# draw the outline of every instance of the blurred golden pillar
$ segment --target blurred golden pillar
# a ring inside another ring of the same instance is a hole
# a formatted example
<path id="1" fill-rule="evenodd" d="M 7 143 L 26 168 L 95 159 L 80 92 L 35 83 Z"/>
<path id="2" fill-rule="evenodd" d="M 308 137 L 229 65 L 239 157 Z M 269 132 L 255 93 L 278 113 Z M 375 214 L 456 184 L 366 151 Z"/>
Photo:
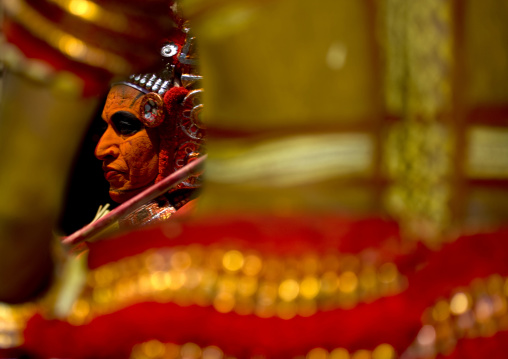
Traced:
<path id="1" fill-rule="evenodd" d="M 508 34 L 506 4 L 492 0 L 483 2 L 444 0 L 413 2 L 401 0 L 365 1 L 322 1 L 312 4 L 302 1 L 224 1 L 213 3 L 202 0 L 186 0 L 183 5 L 199 40 L 206 93 L 205 121 L 210 129 L 208 179 L 202 199 L 203 211 L 270 211 L 282 214 L 297 212 L 345 213 L 349 215 L 390 215 L 399 221 L 405 234 L 435 246 L 460 234 L 498 225 L 508 220 L 508 136 L 506 130 L 508 114 L 508 52 L 504 44 Z"/>
<path id="2" fill-rule="evenodd" d="M 454 70 L 454 15 L 453 2 L 449 0 L 432 0 L 424 2 L 410 2 L 398 0 L 383 0 L 378 12 L 379 30 L 384 55 L 384 92 L 387 116 L 395 120 L 388 126 L 383 163 L 390 183 L 385 194 L 386 207 L 391 214 L 400 220 L 404 231 L 411 236 L 416 235 L 430 243 L 438 241 L 451 224 L 452 218 L 450 211 L 453 146 L 453 122 L 452 93 Z"/>
<path id="3" fill-rule="evenodd" d="M 259 1 L 224 1 L 220 4 L 197 0 L 182 2 L 185 12 L 199 41 L 202 69 L 206 89 L 204 119 L 210 131 L 206 186 L 201 201 L 203 211 L 270 211 L 282 214 L 317 211 L 359 213 L 377 212 L 380 208 L 379 166 L 382 101 L 373 26 L 373 9 L 369 1 L 322 1 L 315 5 L 303 0 Z"/>

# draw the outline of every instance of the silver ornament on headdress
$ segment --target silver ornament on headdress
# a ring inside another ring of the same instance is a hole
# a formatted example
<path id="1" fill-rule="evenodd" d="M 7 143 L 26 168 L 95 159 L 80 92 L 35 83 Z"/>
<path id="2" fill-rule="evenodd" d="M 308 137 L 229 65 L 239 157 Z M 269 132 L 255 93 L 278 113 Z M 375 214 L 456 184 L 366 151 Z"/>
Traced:
<path id="1" fill-rule="evenodd" d="M 192 53 L 195 37 L 190 36 L 188 27 L 183 30 L 187 34 L 185 43 L 178 55 L 178 45 L 173 42 L 168 43 L 163 45 L 160 52 L 164 66 L 160 71 L 152 73 L 131 75 L 128 80 L 120 83 L 125 84 L 145 93 L 153 92 L 163 96 L 171 87 L 178 86 L 182 86 L 186 88 L 195 87 L 194 84 L 203 78 L 196 73 L 197 61 Z M 186 67 L 190 69 L 189 73 L 176 74 L 175 67 L 172 63 L 175 56 L 178 56 L 177 60 Z"/>

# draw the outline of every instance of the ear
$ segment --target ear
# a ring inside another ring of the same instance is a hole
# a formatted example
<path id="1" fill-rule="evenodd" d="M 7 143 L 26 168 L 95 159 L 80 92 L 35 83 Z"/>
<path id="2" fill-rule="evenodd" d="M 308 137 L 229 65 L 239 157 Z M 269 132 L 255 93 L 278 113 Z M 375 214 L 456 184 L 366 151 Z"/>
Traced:
<path id="1" fill-rule="evenodd" d="M 164 103 L 160 95 L 151 91 L 150 93 L 144 95 L 140 102 L 139 113 L 139 117 L 143 124 L 147 127 L 157 127 L 163 122 L 165 117 L 164 112 Z"/>

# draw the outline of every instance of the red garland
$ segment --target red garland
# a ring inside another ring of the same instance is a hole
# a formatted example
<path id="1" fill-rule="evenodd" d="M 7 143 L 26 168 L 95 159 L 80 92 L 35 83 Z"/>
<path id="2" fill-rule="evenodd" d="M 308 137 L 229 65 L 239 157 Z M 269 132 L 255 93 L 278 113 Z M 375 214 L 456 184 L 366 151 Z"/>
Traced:
<path id="1" fill-rule="evenodd" d="M 244 214 L 232 216 L 210 216 L 193 220 L 164 222 L 156 228 L 142 229 L 121 235 L 111 239 L 88 243 L 90 249 L 88 266 L 92 270 L 109 262 L 141 253 L 149 249 L 171 246 L 188 245 L 192 243 L 204 245 L 220 244 L 224 246 L 233 246 L 237 249 L 250 249 L 266 254 L 299 256 L 311 252 L 324 254 L 334 252 L 358 254 L 366 249 L 374 248 L 384 260 L 391 261 L 404 255 L 397 223 L 378 218 L 357 219 L 335 216 L 306 216 L 282 217 Z"/>
<path id="2" fill-rule="evenodd" d="M 117 32 L 99 24 L 82 20 L 49 1 L 42 1 L 28 0 L 26 5 L 45 21 L 56 28 L 77 38 L 86 44 L 111 52 L 129 62 L 135 72 L 144 71 L 153 67 L 160 58 L 158 40 L 163 36 L 169 36 L 182 46 L 185 41 L 185 35 L 181 29 L 174 29 L 174 23 L 168 18 L 160 22 L 161 14 L 171 14 L 167 0 L 151 0 L 149 6 L 146 2 L 141 4 L 132 0 L 132 5 L 124 1 L 109 1 L 105 4 L 98 4 L 108 9 L 114 8 L 118 11 L 122 11 L 129 24 L 127 29 L 123 32 Z M 108 70 L 85 64 L 70 58 L 40 38 L 49 35 L 45 33 L 32 33 L 23 26 L 18 23 L 15 17 L 20 15 L 16 14 L 12 20 L 7 13 L 2 29 L 8 41 L 13 44 L 29 59 L 36 59 L 47 63 L 57 71 L 69 71 L 83 80 L 84 88 L 83 96 L 95 96 L 104 92 L 113 76 Z"/>
<path id="3" fill-rule="evenodd" d="M 68 71 L 73 73 L 84 81 L 84 89 L 83 96 L 94 96 L 105 91 L 112 76 L 112 75 L 105 70 L 83 64 L 70 60 L 61 53 L 55 50 L 47 44 L 33 36 L 23 28 L 17 24 L 6 19 L 4 22 L 4 30 L 7 40 L 15 45 L 27 58 L 40 60 L 46 62 L 54 69 L 61 71 Z"/>
<path id="4" fill-rule="evenodd" d="M 329 350 L 340 347 L 353 351 L 360 349 L 373 349 L 381 343 L 390 343 L 399 353 L 411 343 L 418 329 L 418 314 L 411 310 L 403 296 L 394 296 L 348 310 L 340 309 L 319 313 L 307 318 L 297 316 L 289 320 L 277 318 L 262 318 L 252 315 L 241 316 L 235 313 L 220 314 L 211 307 L 181 306 L 174 303 L 164 303 L 146 302 L 132 305 L 116 312 L 98 317 L 86 325 L 74 326 L 62 321 L 48 321 L 39 316 L 31 319 L 25 332 L 25 347 L 31 352 L 45 357 L 96 358 L 122 358 L 127 357 L 133 345 L 153 339 L 182 345 L 190 341 L 201 346 L 215 345 L 224 350 L 226 354 L 241 357 L 248 357 L 256 353 L 275 358 L 288 358 L 304 354 L 316 347 L 323 347 Z"/>
<path id="5" fill-rule="evenodd" d="M 169 247 L 194 243 L 205 245 L 218 244 L 225 248 L 257 250 L 263 254 L 296 255 L 312 252 L 323 255 L 330 252 L 363 253 L 368 247 L 380 252 L 382 259 L 406 264 L 398 269 L 408 278 L 409 288 L 397 295 L 381 298 L 370 303 L 361 303 L 351 309 L 337 309 L 317 313 L 307 318 L 297 316 L 289 320 L 277 318 L 262 318 L 252 315 L 242 316 L 235 313 L 219 313 L 213 307 L 183 306 L 173 303 L 142 302 L 96 318 L 86 325 L 74 326 L 62 321 L 48 321 L 39 316 L 32 318 L 25 332 L 25 346 L 30 352 L 44 356 L 81 358 L 90 357 L 118 358 L 127 356 L 134 344 L 153 339 L 180 344 L 193 342 L 201 346 L 217 345 L 229 355 L 240 357 L 262 354 L 271 357 L 282 358 L 304 355 L 316 346 L 331 350 L 340 346 L 351 351 L 361 349 L 371 350 L 381 343 L 390 343 L 400 355 L 413 341 L 422 325 L 421 319 L 423 312 L 441 298 L 448 298 L 454 288 L 466 286 L 475 278 L 484 278 L 494 273 L 508 276 L 508 229 L 495 232 L 464 237 L 444 246 L 440 252 L 424 251 L 420 246 L 406 254 L 399 237 L 396 223 L 373 218 L 361 220 L 333 217 L 296 217 L 246 216 L 217 216 L 193 222 L 167 222 L 165 226 L 131 233 L 121 237 L 90 244 L 90 265 L 92 269 L 105 263 L 142 252 L 150 248 Z M 459 358 L 466 348 L 483 358 L 484 351 L 498 353 L 501 347 L 497 339 L 506 338 L 505 334 L 500 333 L 492 339 L 466 340 L 459 342 L 454 358 Z"/>
<path id="6" fill-rule="evenodd" d="M 467 338 L 463 339 L 458 342 L 456 347 L 450 355 L 441 355 L 437 356 L 437 359 L 477 359 L 481 358 L 496 359 L 506 359 L 507 355 L 506 351 L 508 340 L 508 331 L 504 331 L 495 334 L 491 337 Z"/>
<path id="7" fill-rule="evenodd" d="M 164 96 L 164 102 L 166 113 L 165 121 L 156 129 L 160 136 L 159 167 L 159 173 L 155 182 L 158 182 L 174 171 L 174 165 L 177 145 L 183 142 L 187 137 L 180 127 L 181 117 L 185 108 L 181 105 L 185 97 L 190 91 L 183 87 L 172 87 Z"/>

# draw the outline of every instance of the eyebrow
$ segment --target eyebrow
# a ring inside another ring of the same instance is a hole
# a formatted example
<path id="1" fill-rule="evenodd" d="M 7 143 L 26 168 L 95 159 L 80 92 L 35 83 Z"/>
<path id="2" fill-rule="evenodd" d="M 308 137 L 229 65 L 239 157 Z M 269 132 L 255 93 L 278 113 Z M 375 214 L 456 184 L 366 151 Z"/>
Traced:
<path id="1" fill-rule="evenodd" d="M 145 94 L 140 92 L 133 100 L 129 107 L 130 108 L 132 108 L 136 102 L 139 98 L 145 95 Z"/>

